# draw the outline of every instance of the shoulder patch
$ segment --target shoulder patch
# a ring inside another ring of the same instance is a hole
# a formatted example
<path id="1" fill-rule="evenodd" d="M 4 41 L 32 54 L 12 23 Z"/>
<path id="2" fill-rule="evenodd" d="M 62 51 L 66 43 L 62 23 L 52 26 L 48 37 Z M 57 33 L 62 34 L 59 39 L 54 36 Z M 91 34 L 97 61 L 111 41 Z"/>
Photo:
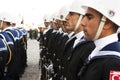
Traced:
<path id="1" fill-rule="evenodd" d="M 109 80 L 120 80 L 120 71 L 116 71 L 112 70 L 110 71 L 110 75 L 109 78 L 110 76 Z"/>

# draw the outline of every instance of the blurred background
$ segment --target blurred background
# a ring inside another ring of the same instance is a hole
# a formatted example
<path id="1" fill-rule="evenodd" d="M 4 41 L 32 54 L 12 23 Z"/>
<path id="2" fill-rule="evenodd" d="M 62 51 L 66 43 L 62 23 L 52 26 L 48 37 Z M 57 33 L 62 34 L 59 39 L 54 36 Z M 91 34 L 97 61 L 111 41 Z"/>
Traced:
<path id="1" fill-rule="evenodd" d="M 71 4 L 73 0 L 0 0 L 0 12 L 8 12 L 14 14 L 12 15 L 16 15 L 21 18 L 24 19 L 24 25 L 27 25 L 27 28 L 32 28 L 30 27 L 34 28 L 38 26 L 37 25 L 41 23 L 41 20 L 43 20 L 43 16 L 46 14 L 50 14 L 50 15 L 58 11 L 59 11 L 60 8 L 66 4 Z"/>

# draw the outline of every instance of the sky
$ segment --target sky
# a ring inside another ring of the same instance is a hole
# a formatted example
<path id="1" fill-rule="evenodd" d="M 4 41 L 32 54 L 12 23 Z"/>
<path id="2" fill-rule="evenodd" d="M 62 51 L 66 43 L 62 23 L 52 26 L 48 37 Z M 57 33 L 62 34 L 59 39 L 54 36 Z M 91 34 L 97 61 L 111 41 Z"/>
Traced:
<path id="1" fill-rule="evenodd" d="M 9 12 L 13 14 L 16 14 L 20 16 L 24 17 L 24 19 L 25 23 L 30 24 L 38 24 L 42 21 L 40 20 L 43 20 L 43 16 L 46 14 L 52 14 L 58 11 L 59 11 L 59 9 L 63 6 L 67 4 L 70 4 L 74 1 L 72 0 L 0 0 L 0 12 Z"/>

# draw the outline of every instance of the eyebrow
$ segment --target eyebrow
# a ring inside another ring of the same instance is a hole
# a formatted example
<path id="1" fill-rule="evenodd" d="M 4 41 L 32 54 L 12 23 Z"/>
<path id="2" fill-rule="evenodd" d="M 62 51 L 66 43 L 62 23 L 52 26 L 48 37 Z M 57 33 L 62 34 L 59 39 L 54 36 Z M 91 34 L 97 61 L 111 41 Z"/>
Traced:
<path id="1" fill-rule="evenodd" d="M 73 12 L 69 12 L 69 14 L 75 13 Z"/>
<path id="2" fill-rule="evenodd" d="M 94 16 L 90 13 L 86 13 L 85 16 Z"/>

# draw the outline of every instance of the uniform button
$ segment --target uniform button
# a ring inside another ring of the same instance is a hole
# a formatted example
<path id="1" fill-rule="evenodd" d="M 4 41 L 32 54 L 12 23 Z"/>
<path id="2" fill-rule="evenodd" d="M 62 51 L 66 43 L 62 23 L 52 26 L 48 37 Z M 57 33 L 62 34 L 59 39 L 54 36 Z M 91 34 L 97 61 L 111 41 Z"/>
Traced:
<path id="1" fill-rule="evenodd" d="M 68 57 L 67 59 L 69 62 L 70 58 L 70 57 Z"/>
<path id="2" fill-rule="evenodd" d="M 57 54 L 54 53 L 53 55 L 55 56 Z"/>
<path id="3" fill-rule="evenodd" d="M 61 66 L 59 64 L 59 69 L 61 69 Z"/>
<path id="4" fill-rule="evenodd" d="M 45 49 L 48 51 L 48 48 Z"/>
<path id="5" fill-rule="evenodd" d="M 56 60 L 59 61 L 58 57 Z"/>
<path id="6" fill-rule="evenodd" d="M 40 58 L 43 60 L 44 60 L 44 58 Z"/>
<path id="7" fill-rule="evenodd" d="M 65 76 L 64 79 L 65 80 L 67 80 Z"/>

